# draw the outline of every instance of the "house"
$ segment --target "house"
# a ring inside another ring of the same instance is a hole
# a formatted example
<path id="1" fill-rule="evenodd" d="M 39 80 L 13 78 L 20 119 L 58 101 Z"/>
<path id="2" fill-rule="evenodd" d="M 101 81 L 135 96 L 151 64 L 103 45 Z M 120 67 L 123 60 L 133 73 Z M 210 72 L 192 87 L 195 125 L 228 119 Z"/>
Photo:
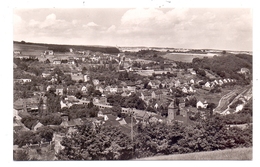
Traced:
<path id="1" fill-rule="evenodd" d="M 194 79 L 191 79 L 190 82 L 192 84 L 196 83 L 195 82 Z"/>
<path id="2" fill-rule="evenodd" d="M 247 68 L 241 68 L 241 70 L 237 73 L 244 74 L 249 74 L 250 72 L 251 71 Z"/>
<path id="3" fill-rule="evenodd" d="M 110 92 L 112 93 L 116 93 L 117 91 L 117 87 L 118 86 L 114 85 L 110 87 Z"/>
<path id="4" fill-rule="evenodd" d="M 151 93 L 152 98 L 156 99 L 160 99 L 158 100 L 162 99 L 163 95 L 163 92 L 160 90 L 156 90 Z"/>
<path id="5" fill-rule="evenodd" d="M 141 96 L 142 100 L 146 100 L 151 98 L 151 93 L 148 91 L 143 91 L 142 93 L 141 91 Z"/>
<path id="6" fill-rule="evenodd" d="M 207 108 L 207 103 L 206 100 L 203 104 L 201 101 L 198 101 L 196 105 L 197 108 Z"/>
<path id="7" fill-rule="evenodd" d="M 51 85 L 48 85 L 46 89 L 46 91 L 48 91 L 53 88 L 55 87 Z"/>
<path id="8" fill-rule="evenodd" d="M 179 80 L 175 81 L 175 85 L 174 83 L 176 89 L 178 87 L 181 85 Z"/>
<path id="9" fill-rule="evenodd" d="M 15 55 L 21 55 L 22 53 L 22 51 L 16 50 L 14 50 L 13 53 Z"/>
<path id="10" fill-rule="evenodd" d="M 60 101 L 61 109 L 67 107 L 67 104 L 63 102 L 63 100 Z"/>
<path id="11" fill-rule="evenodd" d="M 69 59 L 67 62 L 67 64 L 72 64 L 72 65 L 76 64 L 74 59 Z"/>
<path id="12" fill-rule="evenodd" d="M 216 84 L 213 80 L 211 83 L 210 81 L 210 87 L 212 88 L 216 86 Z"/>
<path id="13" fill-rule="evenodd" d="M 83 92 L 86 92 L 87 91 L 87 87 L 83 85 L 81 88 L 82 93 Z"/>
<path id="14" fill-rule="evenodd" d="M 84 78 L 84 82 L 86 82 L 90 81 L 90 77 L 88 75 L 84 75 L 83 78 Z"/>
<path id="15" fill-rule="evenodd" d="M 77 86 L 71 85 L 67 87 L 67 93 L 68 95 L 72 95 L 76 94 L 76 93 L 78 90 Z"/>
<path id="16" fill-rule="evenodd" d="M 209 88 L 210 87 L 210 83 L 208 82 L 207 82 L 203 85 L 207 88 Z"/>
<path id="17" fill-rule="evenodd" d="M 44 53 L 44 55 L 54 55 L 54 54 L 53 50 L 45 50 Z"/>
<path id="18" fill-rule="evenodd" d="M 127 124 L 124 118 L 122 118 L 118 120 L 119 124 L 122 125 L 126 125 Z"/>
<path id="19" fill-rule="evenodd" d="M 219 80 L 219 84 L 220 86 L 223 85 L 223 81 L 221 80 Z"/>
<path id="20" fill-rule="evenodd" d="M 58 65 L 62 64 L 61 63 L 61 60 L 59 59 L 55 59 L 57 60 L 53 60 L 53 64 Z"/>
<path id="21" fill-rule="evenodd" d="M 62 85 L 58 85 L 56 88 L 56 93 L 55 91 L 56 95 L 61 95 L 62 97 L 63 93 L 63 86 Z"/>
<path id="22" fill-rule="evenodd" d="M 15 109 L 13 109 L 13 117 L 18 120 L 19 120 L 23 119 L 18 115 L 19 111 Z"/>
<path id="23" fill-rule="evenodd" d="M 77 81 L 82 80 L 83 82 L 84 78 L 84 77 L 82 73 L 77 71 L 73 71 L 71 74 L 71 79 L 75 81 Z"/>
<path id="24" fill-rule="evenodd" d="M 190 86 L 188 91 L 189 93 L 193 93 L 197 91 L 195 90 Z"/>
<path id="25" fill-rule="evenodd" d="M 154 115 L 150 117 L 149 120 L 150 123 L 163 122 L 163 118 L 160 116 L 158 115 Z"/>
<path id="26" fill-rule="evenodd" d="M 119 85 L 117 88 L 117 92 L 119 93 L 123 93 L 123 87 Z"/>
<path id="27" fill-rule="evenodd" d="M 14 79 L 14 82 L 17 83 L 21 83 L 22 84 L 31 82 L 31 79 Z"/>
<path id="28" fill-rule="evenodd" d="M 137 122 L 138 121 L 134 118 L 136 117 L 132 117 L 132 121 L 131 118 L 131 116 L 126 116 L 128 117 L 124 118 L 125 121 L 129 126 L 132 122 L 132 124 L 136 124 Z"/>
<path id="29" fill-rule="evenodd" d="M 218 85 L 219 84 L 217 80 L 214 80 L 215 84 Z"/>
<path id="30" fill-rule="evenodd" d="M 47 71 L 43 71 L 45 72 L 42 72 L 42 77 L 45 78 L 51 75 L 51 72 Z"/>
<path id="31" fill-rule="evenodd" d="M 66 127 L 73 127 L 83 125 L 83 122 L 81 118 L 76 118 L 78 119 L 65 120 L 64 119 L 60 125 Z"/>
<path id="32" fill-rule="evenodd" d="M 99 84 L 99 80 L 97 79 L 93 79 L 92 81 L 95 87 L 96 86 Z"/>
<path id="33" fill-rule="evenodd" d="M 127 90 L 131 92 L 135 92 L 136 91 L 136 87 L 134 86 L 128 85 L 127 88 Z"/>
<path id="34" fill-rule="evenodd" d="M 140 122 L 144 122 L 143 123 L 148 121 L 149 120 L 149 116 L 147 112 L 142 110 L 133 109 L 135 119 Z"/>
<path id="35" fill-rule="evenodd" d="M 225 79 L 223 79 L 223 82 L 225 83 L 229 82 Z"/>
<path id="36" fill-rule="evenodd" d="M 34 124 L 32 129 L 35 131 L 39 130 L 37 129 L 39 128 L 45 125 L 43 125 L 43 124 L 38 121 L 37 122 L 35 125 Z"/>
<path id="37" fill-rule="evenodd" d="M 95 90 L 99 90 L 102 94 L 104 92 L 104 88 L 103 87 L 98 85 L 98 86 L 95 87 Z"/>
<path id="38" fill-rule="evenodd" d="M 183 93 L 188 93 L 188 91 L 186 87 L 183 87 L 182 90 Z"/>
<path id="39" fill-rule="evenodd" d="M 106 97 L 100 97 L 99 102 L 101 104 L 108 104 L 107 99 Z"/>
<path id="40" fill-rule="evenodd" d="M 149 81 L 148 85 L 152 86 L 150 87 L 154 89 L 155 89 L 159 88 L 160 82 L 159 80 L 152 80 L 154 81 Z"/>
<path id="41" fill-rule="evenodd" d="M 106 116 L 107 116 L 105 120 L 105 121 L 104 125 L 115 126 L 120 125 L 120 124 L 116 119 L 117 117 L 111 114 L 107 114 Z"/>

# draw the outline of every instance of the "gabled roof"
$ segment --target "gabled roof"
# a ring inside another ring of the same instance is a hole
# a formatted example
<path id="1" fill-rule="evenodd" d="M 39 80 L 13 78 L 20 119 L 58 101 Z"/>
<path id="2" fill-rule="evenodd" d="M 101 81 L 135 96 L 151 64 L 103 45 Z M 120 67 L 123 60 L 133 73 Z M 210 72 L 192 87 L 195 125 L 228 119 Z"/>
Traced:
<path id="1" fill-rule="evenodd" d="M 145 91 L 141 93 L 145 96 L 151 96 L 151 93 L 147 91 Z"/>
<path id="2" fill-rule="evenodd" d="M 169 104 L 168 108 L 176 108 L 178 106 L 176 106 L 174 101 L 173 101 Z"/>
<path id="3" fill-rule="evenodd" d="M 131 124 L 131 117 L 130 116 L 126 116 L 128 117 L 124 118 L 126 123 L 129 124 Z M 133 124 L 135 124 L 137 122 L 134 116 L 133 118 Z"/>
<path id="4" fill-rule="evenodd" d="M 158 88 L 156 91 L 155 89 L 155 94 L 159 95 L 164 93 L 160 90 Z"/>
<path id="5" fill-rule="evenodd" d="M 63 86 L 62 85 L 58 85 L 57 87 L 56 85 L 56 89 L 63 89 Z"/>

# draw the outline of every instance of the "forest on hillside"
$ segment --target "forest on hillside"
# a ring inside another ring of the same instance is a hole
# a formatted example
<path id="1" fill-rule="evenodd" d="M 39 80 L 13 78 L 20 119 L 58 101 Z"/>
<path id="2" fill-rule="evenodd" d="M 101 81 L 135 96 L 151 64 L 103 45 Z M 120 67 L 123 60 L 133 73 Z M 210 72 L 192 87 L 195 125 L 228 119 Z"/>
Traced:
<path id="1" fill-rule="evenodd" d="M 26 41 L 19 42 L 15 41 L 12 43 L 17 44 L 19 44 L 36 45 L 48 47 L 49 50 L 53 50 L 55 54 L 55 52 L 59 52 L 63 53 L 66 52 L 70 52 L 70 48 L 74 49 L 75 50 L 84 51 L 89 50 L 94 52 L 111 53 L 118 53 L 120 52 L 118 48 L 114 47 L 106 46 L 95 46 L 77 45 L 68 45 L 54 44 L 36 43 L 24 42 Z"/>

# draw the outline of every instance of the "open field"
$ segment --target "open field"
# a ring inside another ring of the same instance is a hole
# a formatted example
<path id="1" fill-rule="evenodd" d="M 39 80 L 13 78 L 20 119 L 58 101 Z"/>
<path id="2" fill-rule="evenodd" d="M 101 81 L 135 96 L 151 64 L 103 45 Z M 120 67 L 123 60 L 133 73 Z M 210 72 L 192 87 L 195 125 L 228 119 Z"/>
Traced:
<path id="1" fill-rule="evenodd" d="M 187 62 L 192 62 L 193 58 L 199 58 L 208 57 L 212 57 L 212 54 L 203 54 L 187 53 L 169 53 L 164 55 L 161 57 L 176 61 Z"/>
<path id="2" fill-rule="evenodd" d="M 31 56 L 38 56 L 42 54 L 45 50 L 48 50 L 48 47 L 39 45 L 26 44 L 14 43 L 13 48 L 14 50 L 18 50 L 22 52 L 22 55 Z"/>
<path id="3" fill-rule="evenodd" d="M 195 153 L 181 154 L 170 155 L 160 156 L 149 157 L 140 159 L 137 160 L 252 160 L 252 148 L 237 148 L 235 149 L 231 149 L 214 151 L 202 152 Z"/>

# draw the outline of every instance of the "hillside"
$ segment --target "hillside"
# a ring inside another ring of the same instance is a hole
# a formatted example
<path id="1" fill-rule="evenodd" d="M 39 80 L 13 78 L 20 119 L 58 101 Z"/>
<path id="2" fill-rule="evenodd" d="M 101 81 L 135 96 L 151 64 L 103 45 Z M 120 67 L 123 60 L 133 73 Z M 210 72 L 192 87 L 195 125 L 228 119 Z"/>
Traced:
<path id="1" fill-rule="evenodd" d="M 158 156 L 143 158 L 137 160 L 252 160 L 252 148 L 237 148 L 235 149 L 231 149 L 215 151 L 201 152 L 196 153 L 180 154 L 170 155 L 162 156 Z"/>
<path id="2" fill-rule="evenodd" d="M 118 53 L 120 52 L 118 48 L 109 46 L 95 46 L 77 45 L 67 45 L 49 44 L 38 43 L 20 42 L 15 41 L 14 40 L 13 45 L 14 50 L 17 50 L 22 51 L 23 54 L 33 54 L 33 53 L 37 54 L 41 53 L 45 50 L 53 50 L 55 54 L 55 52 L 69 52 L 71 47 L 74 50 L 83 51 L 90 50 L 88 51 L 107 53 Z"/>

